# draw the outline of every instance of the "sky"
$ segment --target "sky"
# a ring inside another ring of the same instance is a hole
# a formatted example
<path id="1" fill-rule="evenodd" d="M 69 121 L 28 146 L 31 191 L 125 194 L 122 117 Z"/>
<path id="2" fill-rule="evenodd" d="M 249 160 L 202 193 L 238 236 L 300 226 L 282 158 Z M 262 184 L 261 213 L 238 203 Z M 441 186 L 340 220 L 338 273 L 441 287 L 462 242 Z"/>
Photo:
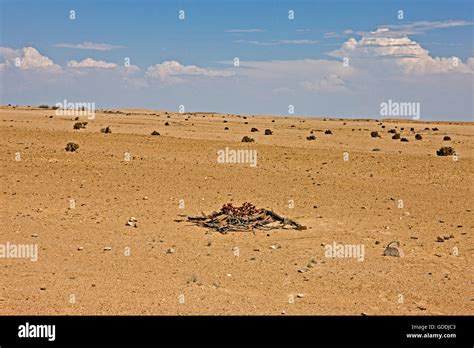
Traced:
<path id="1" fill-rule="evenodd" d="M 188 0 L 167 1 L 135 0 L 96 1 L 88 0 L 0 0 L 0 104 L 38 105 L 43 104 L 53 105 L 61 101 L 95 103 L 97 108 L 145 108 L 178 111 L 181 104 L 186 111 L 210 111 L 244 114 L 267 114 L 289 116 L 381 118 L 382 103 L 418 103 L 421 119 L 432 120 L 474 121 L 473 87 L 474 77 L 473 1 L 469 0 L 376 0 L 289 1 L 209 0 L 194 1 Z M 393 109 L 389 116 L 397 116 Z M 413 114 L 399 116 L 411 118 Z"/>

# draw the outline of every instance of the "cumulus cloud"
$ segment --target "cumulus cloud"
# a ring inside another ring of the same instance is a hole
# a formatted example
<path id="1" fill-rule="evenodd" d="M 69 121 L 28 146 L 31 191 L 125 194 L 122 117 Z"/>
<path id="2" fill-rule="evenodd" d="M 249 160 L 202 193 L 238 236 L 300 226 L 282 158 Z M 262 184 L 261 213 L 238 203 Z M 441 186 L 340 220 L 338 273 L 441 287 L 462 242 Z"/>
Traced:
<path id="1" fill-rule="evenodd" d="M 67 62 L 67 66 L 70 68 L 92 68 L 109 69 L 116 68 L 117 64 L 104 61 L 100 60 L 95 60 L 91 58 L 87 58 L 79 62 L 74 60 L 72 60 Z"/>
<path id="2" fill-rule="evenodd" d="M 73 43 L 61 43 L 53 45 L 56 47 L 65 48 L 69 48 L 86 50 L 90 50 L 107 51 L 118 48 L 124 48 L 124 46 L 117 46 L 104 43 L 82 42 L 84 43 L 71 44 Z"/>
<path id="3" fill-rule="evenodd" d="M 214 78 L 217 77 L 227 77 L 235 75 L 235 73 L 231 71 L 215 69 L 203 68 L 193 65 L 183 65 L 177 61 L 171 60 L 173 61 L 165 61 L 159 64 L 148 67 L 146 75 L 152 78 L 156 78 L 165 81 L 181 81 L 180 77 L 189 76 L 197 76 Z"/>
<path id="4" fill-rule="evenodd" d="M 405 34 L 391 32 L 389 28 L 380 28 L 373 32 L 367 33 L 359 41 L 352 37 L 344 43 L 341 48 L 328 53 L 330 56 L 340 58 L 348 58 L 359 67 L 371 67 L 374 60 L 379 61 L 384 69 L 389 65 L 399 71 L 406 73 L 424 74 L 454 72 L 463 73 L 472 73 L 474 72 L 471 66 L 462 62 L 458 57 L 434 57 L 430 56 L 429 51 L 425 49 L 417 42 L 409 38 Z"/>
<path id="5" fill-rule="evenodd" d="M 31 47 L 27 47 L 20 49 L 16 50 L 11 48 L 5 47 L 0 47 L 0 55 L 4 60 L 2 70 L 13 68 L 17 68 L 23 70 L 30 70 L 35 69 L 55 71 L 62 69 L 57 65 L 49 58 L 40 54 L 37 49 Z"/>

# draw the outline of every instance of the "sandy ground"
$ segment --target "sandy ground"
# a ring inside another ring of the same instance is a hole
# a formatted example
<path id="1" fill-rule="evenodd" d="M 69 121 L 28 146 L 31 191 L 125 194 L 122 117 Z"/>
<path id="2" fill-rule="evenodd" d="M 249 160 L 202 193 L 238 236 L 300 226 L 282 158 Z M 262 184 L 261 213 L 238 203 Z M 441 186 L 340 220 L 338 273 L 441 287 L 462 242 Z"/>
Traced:
<path id="1" fill-rule="evenodd" d="M 125 110 L 123 114 L 97 113 L 95 120 L 79 119 L 88 122 L 86 129 L 73 130 L 74 118 L 56 116 L 53 110 L 20 107 L 1 107 L 0 111 L 1 207 L 0 243 L 38 244 L 38 262 L 27 259 L 0 258 L 0 314 L 264 314 L 275 315 L 312 314 L 399 315 L 473 314 L 473 221 L 474 123 L 460 123 L 292 118 L 211 114 L 183 114 L 141 110 Z M 226 202 L 239 204 L 248 201 L 294 219 L 308 227 L 306 231 L 284 230 L 220 234 L 191 224 L 182 216 L 217 210 Z M 257 150 L 258 165 L 217 163 L 217 151 L 227 148 Z M 334 243 L 364 245 L 364 259 L 325 257 L 325 245 Z M 384 247 L 393 240 L 399 240 L 405 257 L 383 256 Z M 453 146 L 460 158 L 435 156 L 440 146 Z M 392 140 L 388 130 L 396 127 L 409 142 Z M 63 149 L 70 140 L 81 146 L 74 154 Z M 138 228 L 125 226 L 130 217 L 138 218 Z M 245 134 L 255 139 L 255 143 L 241 143 Z M 113 134 L 102 134 L 99 128 L 110 126 Z M 416 141 L 410 127 L 423 136 L 423 140 Z M 311 142 L 306 139 L 312 129 L 317 139 Z M 377 130 L 382 138 L 372 138 L 369 132 Z M 437 242 L 437 236 L 453 236 L 443 242 Z M 273 135 L 263 135 L 265 128 L 273 130 Z M 162 136 L 150 136 L 153 130 L 160 132 Z M 130 153 L 130 161 L 125 160 L 125 152 Z M 75 201 L 75 208 L 70 208 L 70 199 Z M 442 141 L 447 134 L 453 140 Z M 185 205 L 182 210 L 179 205 L 181 198 Z M 250 133 L 251 126 L 260 132 Z M 21 161 L 14 160 L 18 151 Z M 323 134 L 329 128 L 333 134 Z"/>

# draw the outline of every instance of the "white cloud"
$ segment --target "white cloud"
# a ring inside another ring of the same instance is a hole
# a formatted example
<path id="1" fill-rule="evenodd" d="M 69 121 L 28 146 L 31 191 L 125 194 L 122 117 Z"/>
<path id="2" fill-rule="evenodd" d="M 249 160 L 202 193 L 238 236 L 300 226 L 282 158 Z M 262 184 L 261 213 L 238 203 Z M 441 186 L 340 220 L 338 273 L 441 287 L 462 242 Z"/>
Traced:
<path id="1" fill-rule="evenodd" d="M 184 65 L 178 62 L 179 61 L 165 61 L 159 64 L 148 67 L 146 75 L 150 77 L 155 78 L 166 81 L 182 81 L 179 77 L 190 76 L 194 76 L 209 77 L 213 78 L 218 77 L 227 77 L 235 75 L 235 73 L 231 71 L 214 69 L 204 68 L 199 67 L 192 65 Z"/>
<path id="2" fill-rule="evenodd" d="M 339 76 L 335 74 L 331 74 L 317 81 L 311 82 L 313 81 L 303 81 L 302 84 L 303 88 L 308 91 L 315 92 L 327 91 L 328 92 L 339 92 L 345 90 L 345 83 L 343 79 Z"/>
<path id="3" fill-rule="evenodd" d="M 425 49 L 417 42 L 409 38 L 404 34 L 391 32 L 388 28 L 380 28 L 373 32 L 367 33 L 359 40 L 352 38 L 348 39 L 340 49 L 327 53 L 333 57 L 341 58 L 348 57 L 352 63 L 361 68 L 370 68 L 374 66 L 374 59 L 383 69 L 392 68 L 392 72 L 397 72 L 423 74 L 452 72 L 465 73 L 474 73 L 473 69 L 469 65 L 462 62 L 459 58 L 453 57 L 434 57 L 430 56 L 429 51 Z"/>
<path id="4" fill-rule="evenodd" d="M 63 43 L 53 45 L 56 47 L 67 48 L 80 49 L 87 50 L 91 50 L 106 51 L 118 48 L 124 48 L 124 46 L 117 46 L 104 43 L 83 42 L 83 43 L 74 44 L 70 43 Z"/>
<path id="5" fill-rule="evenodd" d="M 10 68 L 17 68 L 23 70 L 28 70 L 35 69 L 57 71 L 61 69 L 59 65 L 54 64 L 54 62 L 49 58 L 40 54 L 36 48 L 30 47 L 26 47 L 21 49 L 15 50 L 10 48 L 4 47 L 0 47 L 0 56 L 5 60 L 2 70 Z"/>
<path id="6" fill-rule="evenodd" d="M 70 68 L 95 68 L 108 69 L 117 68 L 118 66 L 117 64 L 104 61 L 100 60 L 95 60 L 91 58 L 87 58 L 79 62 L 74 60 L 72 60 L 67 62 L 67 66 Z"/>
<path id="7" fill-rule="evenodd" d="M 425 32 L 437 29 L 443 29 L 455 27 L 468 26 L 472 25 L 473 23 L 468 21 L 460 20 L 457 21 L 453 20 L 448 20 L 444 21 L 418 21 L 410 23 L 402 24 L 394 24 L 381 26 L 391 30 L 406 34 L 421 34 Z"/>

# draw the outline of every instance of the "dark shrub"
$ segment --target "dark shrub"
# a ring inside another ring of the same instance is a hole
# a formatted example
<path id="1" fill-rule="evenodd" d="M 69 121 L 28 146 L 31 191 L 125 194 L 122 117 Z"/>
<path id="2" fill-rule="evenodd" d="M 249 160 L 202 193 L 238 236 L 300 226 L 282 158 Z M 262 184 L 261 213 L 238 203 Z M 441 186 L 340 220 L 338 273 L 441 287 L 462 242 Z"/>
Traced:
<path id="1" fill-rule="evenodd" d="M 79 145 L 75 143 L 71 142 L 67 143 L 67 144 L 65 148 L 66 151 L 75 152 L 79 147 Z"/>
<path id="2" fill-rule="evenodd" d="M 268 129 L 265 129 L 265 133 L 263 134 L 268 135 L 272 135 L 273 134 L 272 130 Z"/>
<path id="3" fill-rule="evenodd" d="M 391 133 L 395 134 L 396 132 L 396 130 L 395 129 L 391 129 L 387 132 L 390 133 Z"/>
<path id="4" fill-rule="evenodd" d="M 254 142 L 254 139 L 247 136 L 244 136 L 241 141 L 244 142 Z"/>
<path id="5" fill-rule="evenodd" d="M 155 130 L 150 134 L 153 136 L 160 136 L 160 133 Z"/>
<path id="6" fill-rule="evenodd" d="M 401 138 L 401 141 L 404 142 L 408 142 L 410 141 L 406 138 Z"/>
<path id="7" fill-rule="evenodd" d="M 101 128 L 100 131 L 101 132 L 106 134 L 111 133 L 112 133 L 111 129 L 108 125 L 106 128 Z"/>
<path id="8" fill-rule="evenodd" d="M 308 135 L 306 139 L 309 140 L 316 140 L 316 136 L 312 135 L 309 136 Z"/>
<path id="9" fill-rule="evenodd" d="M 258 132 L 258 129 L 254 127 L 252 129 L 251 127 L 251 132 Z"/>
<path id="10" fill-rule="evenodd" d="M 49 109 L 49 106 L 47 105 L 39 105 L 38 108 L 47 109 Z"/>
<path id="11" fill-rule="evenodd" d="M 332 134 L 332 131 L 331 130 L 327 130 L 326 129 L 325 134 Z"/>
<path id="12" fill-rule="evenodd" d="M 436 127 L 432 128 L 433 131 L 438 131 L 440 130 Z"/>
<path id="13" fill-rule="evenodd" d="M 444 136 L 443 141 L 449 141 L 452 139 L 448 136 Z"/>
<path id="14" fill-rule="evenodd" d="M 416 140 L 422 140 L 422 135 L 420 134 L 416 134 L 415 137 Z"/>
<path id="15" fill-rule="evenodd" d="M 395 133 L 392 137 L 392 139 L 393 139 L 397 140 L 401 138 L 399 133 Z"/>
<path id="16" fill-rule="evenodd" d="M 372 131 L 371 133 L 371 137 L 375 138 L 376 137 L 380 137 L 379 133 L 376 131 Z"/>
<path id="17" fill-rule="evenodd" d="M 455 154 L 455 150 L 451 147 L 442 147 L 436 152 L 438 156 L 448 156 L 453 155 Z"/>

